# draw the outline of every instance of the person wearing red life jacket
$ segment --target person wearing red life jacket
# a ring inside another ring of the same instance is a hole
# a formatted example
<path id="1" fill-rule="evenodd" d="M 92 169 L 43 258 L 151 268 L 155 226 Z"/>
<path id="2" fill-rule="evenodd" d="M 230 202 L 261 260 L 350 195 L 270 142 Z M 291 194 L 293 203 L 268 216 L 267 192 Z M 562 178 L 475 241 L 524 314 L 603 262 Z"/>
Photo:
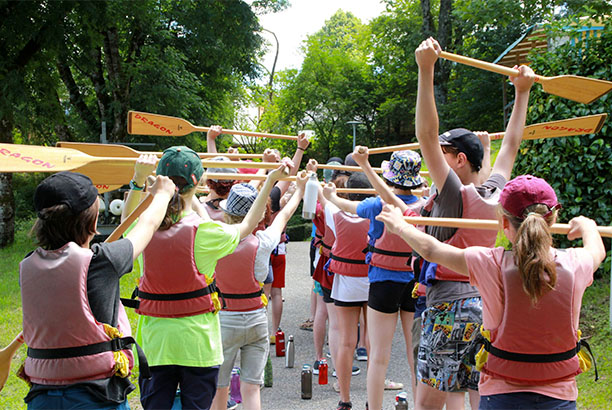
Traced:
<path id="1" fill-rule="evenodd" d="M 259 230 L 243 239 L 234 252 L 218 261 L 215 273 L 220 294 L 225 303 L 219 314 L 220 318 L 224 361 L 220 368 L 216 395 L 211 409 L 218 410 L 225 410 L 228 396 L 231 374 L 237 355 L 240 351 L 240 388 L 244 407 L 250 409 L 261 409 L 260 388 L 264 381 L 263 374 L 269 350 L 268 320 L 265 307 L 267 300 L 262 291 L 262 283 L 268 273 L 269 256 L 281 239 L 281 234 L 287 222 L 297 208 L 302 198 L 307 179 L 306 172 L 297 174 L 296 189 L 284 208 L 280 211 L 270 226 L 263 230 Z M 248 184 L 237 184 L 232 189 L 227 199 L 219 204 L 226 214 L 225 222 L 229 224 L 240 223 L 257 197 L 257 190 Z"/>
<path id="2" fill-rule="evenodd" d="M 141 401 L 144 409 L 171 408 L 179 385 L 181 389 L 181 403 L 184 408 L 209 409 L 215 394 L 218 366 L 223 363 L 222 346 L 218 313 L 221 307 L 215 282 L 214 271 L 218 260 L 233 252 L 242 238 L 246 237 L 254 230 L 265 207 L 265 199 L 273 185 L 283 174 L 283 164 L 269 175 L 262 189 L 262 197 L 257 199 L 241 223 L 231 226 L 220 222 L 202 218 L 192 210 L 200 203 L 194 195 L 204 173 L 201 161 L 197 153 L 184 145 L 165 149 L 156 169 L 156 174 L 170 177 L 178 188 L 166 212 L 164 220 L 143 253 L 143 272 L 136 295 L 140 300 L 137 340 L 148 356 L 152 375 L 151 379 L 139 378 Z M 135 165 L 135 178 L 146 178 L 155 168 L 155 163 L 145 166 Z M 125 204 L 129 208 L 134 206 L 136 193 L 132 189 Z"/>
<path id="3" fill-rule="evenodd" d="M 326 187 L 325 192 L 331 201 L 347 212 L 354 212 L 359 216 L 370 221 L 368 234 L 369 238 L 366 259 L 368 266 L 369 287 L 367 317 L 369 325 L 368 337 L 370 344 L 368 375 L 368 405 L 372 408 L 382 408 L 383 391 L 391 381 L 384 380 L 390 356 L 393 337 L 399 313 L 407 346 L 411 346 L 411 330 L 414 314 L 414 301 L 412 294 L 414 279 L 411 266 L 412 250 L 384 229 L 384 225 L 375 219 L 382 209 L 383 201 L 381 197 L 368 198 L 360 202 L 345 201 L 338 197 Z M 415 210 L 420 209 L 423 201 L 412 194 L 412 190 L 421 186 L 424 180 L 419 174 L 421 163 L 420 155 L 413 151 L 397 151 L 392 154 L 390 160 L 382 163 L 383 172 L 382 181 L 369 165 L 366 147 L 356 147 L 353 157 L 364 170 L 365 175 L 375 188 L 384 194 L 386 198 L 394 202 L 402 202 L 403 206 L 408 214 L 416 215 Z M 407 354 L 409 364 L 412 356 Z"/>
<path id="4" fill-rule="evenodd" d="M 498 196 L 505 183 L 510 177 L 515 158 L 522 140 L 531 87 L 535 78 L 532 70 L 525 66 L 518 67 L 519 76 L 509 78 L 515 89 L 515 103 L 492 171 L 483 183 L 484 175 L 480 173 L 483 163 L 484 151 L 482 143 L 476 134 L 461 127 L 439 134 L 439 124 L 434 95 L 434 67 L 441 49 L 435 39 L 429 38 L 421 43 L 415 52 L 419 73 L 415 128 L 422 156 L 427 164 L 435 189 L 421 213 L 427 216 L 440 217 L 491 219 L 496 217 Z M 478 407 L 478 372 L 473 365 L 480 338 L 471 330 L 478 329 L 482 320 L 482 301 L 477 289 L 471 285 L 466 277 L 445 267 L 426 261 L 421 268 L 419 281 L 426 285 L 426 299 L 427 307 L 422 316 L 422 328 L 417 365 L 418 380 L 417 391 L 417 406 L 423 408 L 442 408 L 449 394 L 463 395 L 468 390 L 472 408 Z M 496 232 L 480 230 L 433 227 L 425 227 L 426 232 L 447 243 L 463 248 L 470 246 L 495 246 Z M 447 334 L 447 328 L 439 323 L 452 323 L 455 329 L 465 329 Z"/>
<path id="5" fill-rule="evenodd" d="M 399 235 L 427 260 L 447 267 L 464 276 L 479 289 L 483 302 L 483 334 L 487 340 L 484 346 L 486 359 L 479 379 L 480 409 L 537 408 L 545 409 L 576 409 L 577 391 L 575 377 L 581 370 L 577 354 L 580 347 L 578 326 L 582 295 L 593 279 L 593 274 L 605 257 L 605 248 L 593 221 L 582 216 L 571 219 L 568 240 L 583 238 L 583 248 L 556 249 L 552 247 L 552 238 L 549 227 L 555 222 L 559 206 L 554 190 L 542 179 L 528 175 L 522 175 L 508 182 L 500 195 L 500 225 L 509 241 L 513 244 L 512 251 L 507 251 L 503 248 L 474 247 L 460 248 L 441 242 L 404 221 L 400 212 L 391 206 L 387 207 L 379 217 L 389 229 Z"/>
<path id="6" fill-rule="evenodd" d="M 38 216 L 33 228 L 39 248 L 29 254 L 20 264 L 20 281 L 23 311 L 23 335 L 28 348 L 23 377 L 28 380 L 31 386 L 25 401 L 31 409 L 54 408 L 128 409 L 127 395 L 136 388 L 128 380 L 135 361 L 130 346 L 134 342 L 126 314 L 119 297 L 119 281 L 122 276 L 132 271 L 133 261 L 145 248 L 162 220 L 168 203 L 174 193 L 174 184 L 166 177 L 158 177 L 149 192 L 155 197 L 126 238 L 110 243 L 90 244 L 95 234 L 99 208 L 97 190 L 87 176 L 78 173 L 60 172 L 47 178 L 39 184 L 34 195 L 34 206 Z M 146 359 L 141 355 L 141 372 L 146 374 Z"/>

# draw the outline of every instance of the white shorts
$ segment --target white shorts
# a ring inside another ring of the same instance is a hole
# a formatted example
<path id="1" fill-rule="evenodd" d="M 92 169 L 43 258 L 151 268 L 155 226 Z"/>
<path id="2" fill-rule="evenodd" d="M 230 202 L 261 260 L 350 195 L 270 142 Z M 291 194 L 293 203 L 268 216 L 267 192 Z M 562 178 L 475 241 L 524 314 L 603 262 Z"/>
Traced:
<path id="1" fill-rule="evenodd" d="M 356 277 L 337 274 L 334 275 L 331 298 L 343 302 L 362 302 L 366 303 L 368 301 L 369 285 L 369 281 L 368 277 Z"/>

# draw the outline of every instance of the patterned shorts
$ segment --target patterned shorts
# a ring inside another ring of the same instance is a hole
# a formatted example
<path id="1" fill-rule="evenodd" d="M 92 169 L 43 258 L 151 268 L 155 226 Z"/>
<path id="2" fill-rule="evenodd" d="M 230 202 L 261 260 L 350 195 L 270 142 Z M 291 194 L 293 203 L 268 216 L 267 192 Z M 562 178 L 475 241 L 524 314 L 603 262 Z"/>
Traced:
<path id="1" fill-rule="evenodd" d="M 441 391 L 450 392 L 464 391 L 468 389 L 478 390 L 479 372 L 475 370 L 475 355 L 479 350 L 483 340 L 479 330 L 482 320 L 482 303 L 481 298 L 467 298 L 445 303 L 441 303 L 427 308 L 423 313 L 422 330 L 418 354 L 417 367 L 418 379 L 422 382 Z"/>

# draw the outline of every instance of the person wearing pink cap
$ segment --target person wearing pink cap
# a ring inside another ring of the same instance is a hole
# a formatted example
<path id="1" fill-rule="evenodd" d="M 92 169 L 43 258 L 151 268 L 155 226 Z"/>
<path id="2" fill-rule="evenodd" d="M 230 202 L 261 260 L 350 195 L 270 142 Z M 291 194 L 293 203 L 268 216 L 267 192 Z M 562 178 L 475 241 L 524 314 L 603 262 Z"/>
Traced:
<path id="1" fill-rule="evenodd" d="M 500 226 L 512 245 L 512 251 L 507 251 L 502 247 L 491 248 L 474 246 L 463 249 L 441 242 L 404 221 L 400 211 L 392 206 L 387 206 L 378 218 L 392 231 L 402 237 L 411 247 L 428 260 L 447 267 L 469 278 L 470 283 L 478 288 L 483 301 L 483 335 L 486 339 L 483 354 L 478 362 L 482 365 L 478 388 L 481 396 L 480 409 L 520 408 L 575 409 L 578 392 L 574 377 L 582 371 L 577 354 L 580 349 L 580 334 L 578 326 L 582 295 L 593 279 L 593 274 L 605 257 L 605 248 L 593 220 L 581 216 L 571 219 L 568 240 L 582 238 L 584 246 L 579 248 L 553 249 L 550 227 L 556 220 L 559 206 L 555 192 L 545 180 L 529 175 L 522 175 L 508 182 L 500 194 Z"/>

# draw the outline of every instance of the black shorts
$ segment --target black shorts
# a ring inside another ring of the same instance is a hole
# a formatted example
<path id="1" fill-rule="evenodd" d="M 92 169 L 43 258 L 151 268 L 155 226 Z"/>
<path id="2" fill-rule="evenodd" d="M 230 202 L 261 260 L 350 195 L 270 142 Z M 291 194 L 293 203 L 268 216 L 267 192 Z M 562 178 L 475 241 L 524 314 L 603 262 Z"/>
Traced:
<path id="1" fill-rule="evenodd" d="M 415 312 L 415 304 L 416 300 L 412 296 L 412 291 L 416 280 L 413 281 L 406 283 L 391 281 L 385 281 L 370 283 L 368 302 L 368 306 L 373 309 L 385 313 L 395 313 L 399 310 L 410 312 Z"/>
<path id="2" fill-rule="evenodd" d="M 310 276 L 312 277 L 315 269 L 314 262 L 316 255 L 317 250 L 318 252 L 318 248 L 314 246 L 314 240 L 315 239 L 311 240 L 310 249 Z"/>
<path id="3" fill-rule="evenodd" d="M 335 300 L 334 298 L 333 302 L 335 306 L 344 307 L 362 307 L 364 303 L 367 303 L 364 301 L 350 301 L 350 302 Z"/>
<path id="4" fill-rule="evenodd" d="M 323 299 L 324 303 L 334 303 L 334 299 L 332 298 L 331 297 L 331 289 L 326 288 L 322 286 L 321 287 L 323 294 Z"/>

